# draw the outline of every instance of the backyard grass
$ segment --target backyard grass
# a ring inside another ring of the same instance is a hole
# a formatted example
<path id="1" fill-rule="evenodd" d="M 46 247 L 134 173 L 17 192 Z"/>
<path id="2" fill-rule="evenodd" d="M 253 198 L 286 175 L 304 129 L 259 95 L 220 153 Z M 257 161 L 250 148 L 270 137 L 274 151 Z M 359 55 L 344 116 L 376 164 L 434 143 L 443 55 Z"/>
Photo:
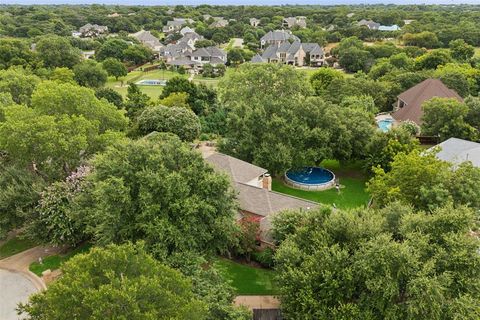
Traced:
<path id="1" fill-rule="evenodd" d="M 323 191 L 306 191 L 292 188 L 284 184 L 282 180 L 276 178 L 272 182 L 272 189 L 275 191 L 308 200 L 328 205 L 334 205 L 341 209 L 353 208 L 367 205 L 370 197 L 365 188 L 367 177 L 361 172 L 359 163 L 354 163 L 340 164 L 338 161 L 329 160 L 322 162 L 321 166 L 333 171 L 339 180 L 341 186 L 340 193 L 334 188 Z"/>
<path id="2" fill-rule="evenodd" d="M 0 246 L 0 259 L 2 259 L 16 254 L 36 246 L 36 243 L 33 241 L 28 239 L 24 239 L 20 237 L 16 236 L 3 243 L 4 244 Z"/>
<path id="3" fill-rule="evenodd" d="M 39 262 L 34 262 L 29 266 L 29 270 L 34 273 L 38 276 L 42 276 L 42 272 L 49 269 L 54 270 L 59 269 L 62 264 L 67 261 L 74 256 L 81 253 L 85 253 L 89 251 L 92 246 L 89 244 L 83 244 L 65 254 L 59 255 L 54 255 L 44 258 L 41 265 Z"/>
<path id="4" fill-rule="evenodd" d="M 216 260 L 215 265 L 224 277 L 231 281 L 232 286 L 236 289 L 237 294 L 242 295 L 271 295 L 278 294 L 278 290 L 275 285 L 273 280 L 274 274 L 274 270 L 263 269 L 241 264 L 224 258 Z"/>
<path id="5" fill-rule="evenodd" d="M 105 86 L 111 88 L 119 93 L 126 98 L 128 85 L 130 83 L 135 83 L 141 80 L 149 79 L 152 80 L 167 80 L 178 76 L 188 78 L 188 74 L 180 74 L 176 72 L 167 70 L 160 70 L 160 69 L 147 72 L 144 72 L 137 69 L 127 74 L 127 76 L 122 78 L 117 81 L 114 77 L 109 77 L 109 78 Z M 162 86 L 157 86 L 139 85 L 140 90 L 147 95 L 153 100 L 157 100 L 162 92 L 163 88 Z M 193 83 L 201 83 L 214 88 L 218 85 L 219 78 L 205 78 L 199 75 L 194 77 Z"/>

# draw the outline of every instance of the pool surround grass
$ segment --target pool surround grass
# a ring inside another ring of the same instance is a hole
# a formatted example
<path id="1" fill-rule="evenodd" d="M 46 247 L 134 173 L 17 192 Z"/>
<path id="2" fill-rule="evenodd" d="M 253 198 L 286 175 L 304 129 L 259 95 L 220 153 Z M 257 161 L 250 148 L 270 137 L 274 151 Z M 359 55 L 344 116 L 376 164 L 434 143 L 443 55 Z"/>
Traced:
<path id="1" fill-rule="evenodd" d="M 269 269 L 259 268 L 243 264 L 224 258 L 219 258 L 214 261 L 214 265 L 226 279 L 230 281 L 232 286 L 235 288 L 238 295 L 274 295 L 280 293 L 274 281 L 275 271 Z"/>
<path id="2" fill-rule="evenodd" d="M 277 178 L 272 180 L 272 190 L 282 193 L 312 201 L 327 205 L 334 205 L 341 209 L 353 208 L 367 205 L 370 197 L 365 188 L 367 178 L 362 172 L 360 163 L 347 163 L 341 164 L 337 161 L 332 160 L 322 161 L 321 166 L 334 172 L 339 180 L 341 187 L 339 192 L 335 188 L 322 191 L 306 191 L 292 188 L 286 185 L 282 179 Z"/>

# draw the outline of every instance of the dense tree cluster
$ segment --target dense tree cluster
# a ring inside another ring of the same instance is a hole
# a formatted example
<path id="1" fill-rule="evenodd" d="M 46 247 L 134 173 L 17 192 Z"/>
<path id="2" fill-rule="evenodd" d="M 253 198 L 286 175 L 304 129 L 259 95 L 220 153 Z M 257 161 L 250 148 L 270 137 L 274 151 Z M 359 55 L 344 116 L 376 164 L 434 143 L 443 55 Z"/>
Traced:
<path id="1" fill-rule="evenodd" d="M 235 156 L 267 168 L 273 173 L 281 174 L 290 167 L 312 164 L 318 164 L 326 158 L 347 159 L 363 156 L 364 148 L 374 131 L 372 114 L 362 109 L 348 106 L 341 108 L 312 96 L 312 91 L 304 75 L 287 66 L 269 65 L 259 67 L 245 64 L 234 73 L 226 76 L 219 89 L 221 103 L 229 110 L 227 117 L 227 129 L 221 149 Z M 349 126 L 353 121 L 356 126 Z"/>
<path id="2" fill-rule="evenodd" d="M 480 262 L 478 252 L 479 240 L 468 233 L 475 225 L 475 213 L 470 208 L 447 205 L 428 213 L 412 210 L 409 206 L 393 203 L 381 210 L 359 209 L 345 212 L 337 210 L 321 209 L 280 214 L 274 222 L 277 237 L 281 243 L 276 254 L 279 285 L 281 289 L 282 309 L 286 317 L 308 319 L 477 319 L 480 315 L 478 304 L 480 270 L 478 266 Z"/>

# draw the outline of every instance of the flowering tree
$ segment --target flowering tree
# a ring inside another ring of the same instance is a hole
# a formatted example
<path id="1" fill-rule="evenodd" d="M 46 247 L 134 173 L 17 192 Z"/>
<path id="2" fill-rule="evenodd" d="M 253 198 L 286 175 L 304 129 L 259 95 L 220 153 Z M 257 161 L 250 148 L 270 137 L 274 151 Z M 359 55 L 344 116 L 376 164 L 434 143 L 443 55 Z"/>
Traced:
<path id="1" fill-rule="evenodd" d="M 46 243 L 57 245 L 69 244 L 70 245 L 76 245 L 86 238 L 84 230 L 84 218 L 82 210 L 77 210 L 74 199 L 84 188 L 85 182 L 85 178 L 90 172 L 90 167 L 81 166 L 63 181 L 54 183 L 45 189 L 41 194 L 41 198 L 37 207 L 31 217 L 28 227 L 28 232 L 31 237 Z"/>

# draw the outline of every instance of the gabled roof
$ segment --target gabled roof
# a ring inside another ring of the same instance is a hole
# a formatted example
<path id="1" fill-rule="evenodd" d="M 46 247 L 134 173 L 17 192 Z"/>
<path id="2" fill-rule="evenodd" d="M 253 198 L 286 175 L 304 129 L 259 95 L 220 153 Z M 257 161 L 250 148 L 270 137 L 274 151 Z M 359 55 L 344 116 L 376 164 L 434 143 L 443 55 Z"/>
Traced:
<path id="1" fill-rule="evenodd" d="M 451 138 L 443 142 L 438 145 L 441 149 L 436 155 L 438 159 L 449 162 L 455 165 L 458 165 L 464 162 L 469 161 L 476 167 L 480 167 L 480 143 L 473 142 L 461 139 L 455 138 Z"/>
<path id="2" fill-rule="evenodd" d="M 312 208 L 319 205 L 317 203 L 290 196 L 243 183 L 239 183 L 235 183 L 235 188 L 238 193 L 238 199 L 240 203 L 240 208 L 245 211 L 265 217 L 285 210 L 302 208 L 307 209 Z"/>
<path id="3" fill-rule="evenodd" d="M 221 153 L 215 153 L 205 158 L 206 161 L 213 165 L 216 170 L 227 173 L 231 177 L 232 181 L 242 183 L 246 183 L 251 181 L 268 172 L 267 170 L 244 161 Z"/>
<path id="4" fill-rule="evenodd" d="M 257 55 L 253 56 L 250 62 L 253 63 L 262 63 L 265 61 L 262 58 L 259 54 L 255 54 Z"/>
<path id="5" fill-rule="evenodd" d="M 464 101 L 454 90 L 450 89 L 443 84 L 441 80 L 429 78 L 400 94 L 397 98 L 406 103 L 404 107 L 399 109 L 392 114 L 393 118 L 399 121 L 411 120 L 420 125 L 423 114 L 422 105 L 425 101 L 429 100 L 435 97 L 446 98 L 454 98 L 461 102 Z"/>
<path id="6" fill-rule="evenodd" d="M 316 43 L 302 43 L 302 46 L 305 52 L 311 54 L 319 55 L 323 56 L 324 54 L 323 48 L 318 44 Z"/>
<path id="7" fill-rule="evenodd" d="M 295 41 L 300 41 L 300 39 L 296 36 L 284 30 L 276 30 L 274 31 L 270 31 L 264 35 L 261 39 L 261 41 L 266 41 L 264 42 L 273 41 L 287 41 L 291 39 Z"/>
<path id="8" fill-rule="evenodd" d="M 226 53 L 222 50 L 214 46 L 210 46 L 210 47 L 199 48 L 196 50 L 192 52 L 191 56 L 194 57 L 225 57 Z"/>
<path id="9" fill-rule="evenodd" d="M 131 36 L 137 39 L 138 41 L 143 42 L 156 42 L 160 43 L 159 39 L 152 35 L 150 31 L 142 30 L 140 31 L 139 31 L 130 35 Z"/>

